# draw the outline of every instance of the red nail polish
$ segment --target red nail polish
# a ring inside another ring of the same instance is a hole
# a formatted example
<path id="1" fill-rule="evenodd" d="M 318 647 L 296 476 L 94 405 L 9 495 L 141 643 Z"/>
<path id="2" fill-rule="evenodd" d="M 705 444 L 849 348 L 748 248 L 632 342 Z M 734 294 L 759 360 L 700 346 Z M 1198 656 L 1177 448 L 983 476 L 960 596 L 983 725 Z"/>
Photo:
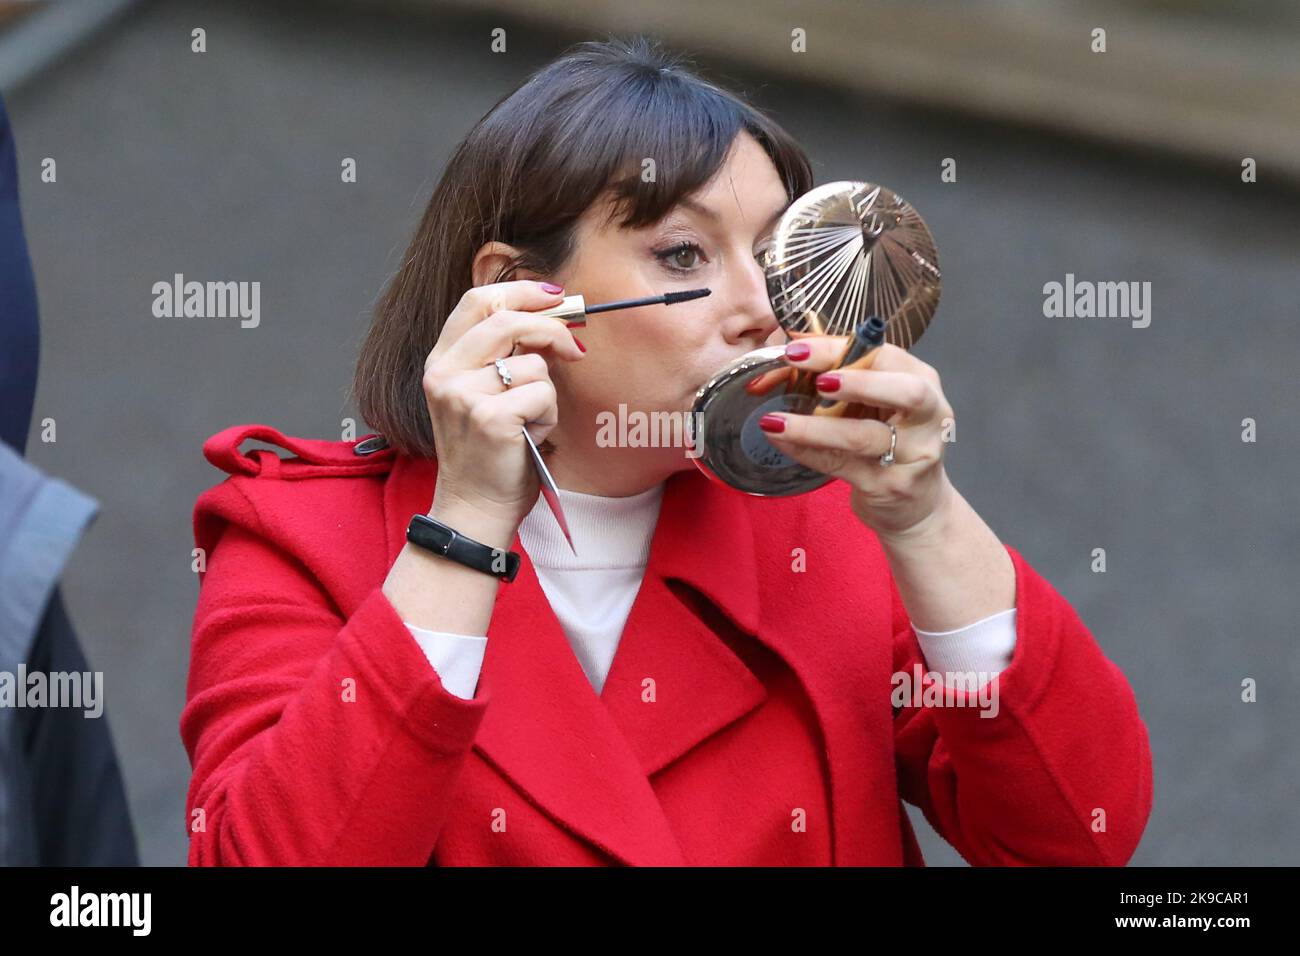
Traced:
<path id="1" fill-rule="evenodd" d="M 563 293 L 563 286 L 548 282 L 540 283 L 543 290 L 554 295 Z"/>
<path id="2" fill-rule="evenodd" d="M 785 355 L 789 360 L 799 361 L 808 358 L 811 353 L 811 348 L 807 343 L 801 342 L 792 342 L 787 345 L 785 349 Z"/>
<path id="3" fill-rule="evenodd" d="M 766 432 L 773 433 L 779 433 L 784 431 L 785 425 L 784 419 L 779 416 L 771 414 L 764 414 L 760 419 L 759 424 L 760 428 Z"/>
<path id="4" fill-rule="evenodd" d="M 841 383 L 840 377 L 837 374 L 830 373 L 819 375 L 816 380 L 816 385 L 819 391 L 828 392 L 834 392 L 839 390 Z"/>
<path id="5" fill-rule="evenodd" d="M 575 336 L 574 341 L 580 350 L 584 353 L 587 351 L 581 341 Z"/>

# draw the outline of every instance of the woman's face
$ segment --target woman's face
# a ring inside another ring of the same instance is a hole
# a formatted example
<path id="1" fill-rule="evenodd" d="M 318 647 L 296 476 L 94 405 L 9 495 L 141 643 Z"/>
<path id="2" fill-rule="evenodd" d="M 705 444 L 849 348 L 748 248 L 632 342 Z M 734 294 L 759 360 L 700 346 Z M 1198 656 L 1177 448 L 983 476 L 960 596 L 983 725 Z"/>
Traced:
<path id="1" fill-rule="evenodd" d="M 580 362 L 555 363 L 551 370 L 558 392 L 559 424 L 552 438 L 557 447 L 557 467 L 576 456 L 622 474 L 615 484 L 628 488 L 627 478 L 694 468 L 683 447 L 610 447 L 600 429 L 602 420 L 619 420 L 619 404 L 645 417 L 649 435 L 652 412 L 673 412 L 684 424 L 696 390 L 723 365 L 750 350 L 785 340 L 767 297 L 764 275 L 755 258 L 755 248 L 788 205 L 785 188 L 767 154 L 748 133 L 739 134 L 727 160 L 711 181 L 653 225 L 636 230 L 603 224 L 604 207 L 588 211 L 578 222 L 575 252 L 564 270 L 547 278 L 563 284 L 566 294 L 582 294 L 588 304 L 700 288 L 711 289 L 709 296 L 670 306 L 654 305 L 591 316 L 586 327 L 574 330 L 588 351 Z"/>

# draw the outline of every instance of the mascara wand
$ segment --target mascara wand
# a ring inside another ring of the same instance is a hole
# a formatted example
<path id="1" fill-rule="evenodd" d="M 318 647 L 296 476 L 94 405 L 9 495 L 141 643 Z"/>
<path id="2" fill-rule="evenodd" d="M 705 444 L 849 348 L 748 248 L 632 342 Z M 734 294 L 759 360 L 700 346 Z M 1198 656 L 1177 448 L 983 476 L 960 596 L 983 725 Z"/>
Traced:
<path id="1" fill-rule="evenodd" d="M 552 317 L 560 320 L 568 327 L 585 325 L 585 316 L 622 309 L 658 304 L 670 305 L 711 295 L 711 289 L 699 289 L 667 293 L 662 295 L 614 301 L 587 306 L 582 295 L 565 296 L 561 304 L 544 310 L 540 310 L 536 314 Z"/>

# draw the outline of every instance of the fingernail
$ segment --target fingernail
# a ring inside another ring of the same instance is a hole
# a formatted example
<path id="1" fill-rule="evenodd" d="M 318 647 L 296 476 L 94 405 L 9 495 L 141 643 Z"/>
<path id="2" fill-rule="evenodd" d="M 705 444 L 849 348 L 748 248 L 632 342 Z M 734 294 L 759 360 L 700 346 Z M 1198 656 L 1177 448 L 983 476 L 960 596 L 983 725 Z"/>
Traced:
<path id="1" fill-rule="evenodd" d="M 841 381 L 839 375 L 832 373 L 818 375 L 816 382 L 817 390 L 825 392 L 834 392 L 840 389 Z"/>
<path id="2" fill-rule="evenodd" d="M 541 282 L 541 287 L 548 293 L 555 295 L 563 292 L 563 286 L 548 282 Z"/>
<path id="3" fill-rule="evenodd" d="M 801 342 L 792 342 L 787 345 L 785 351 L 785 355 L 789 360 L 799 361 L 808 358 L 811 352 L 811 348 L 807 343 Z"/>
<path id="4" fill-rule="evenodd" d="M 581 341 L 575 336 L 574 341 L 580 350 L 584 353 L 587 351 Z"/>
<path id="5" fill-rule="evenodd" d="M 773 433 L 778 433 L 783 432 L 785 425 L 784 419 L 777 415 L 771 414 L 764 414 L 760 419 L 759 424 L 760 428 L 766 432 Z"/>

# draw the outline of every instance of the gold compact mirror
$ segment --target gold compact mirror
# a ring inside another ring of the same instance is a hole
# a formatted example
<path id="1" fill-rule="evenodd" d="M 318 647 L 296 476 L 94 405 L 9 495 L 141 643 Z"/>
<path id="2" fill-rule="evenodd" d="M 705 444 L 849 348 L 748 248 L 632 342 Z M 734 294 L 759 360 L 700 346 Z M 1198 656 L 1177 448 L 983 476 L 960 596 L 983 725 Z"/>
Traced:
<path id="1" fill-rule="evenodd" d="M 940 296 L 941 279 L 933 237 L 914 207 L 888 189 L 870 182 L 838 181 L 815 188 L 794 201 L 759 247 L 757 259 L 765 274 L 769 298 L 777 320 L 789 336 L 826 335 L 846 336 L 846 352 L 871 319 L 873 331 L 884 321 L 883 341 L 906 349 L 916 342 L 933 319 Z M 783 346 L 772 346 L 749 351 L 714 374 L 697 392 L 689 419 L 693 461 L 707 476 L 752 495 L 785 496 L 810 492 L 832 480 L 776 450 L 757 423 L 766 412 L 821 413 L 827 404 L 816 394 L 815 375 L 786 365 Z M 863 418 L 875 411 L 865 406 L 840 404 L 831 414 Z"/>

